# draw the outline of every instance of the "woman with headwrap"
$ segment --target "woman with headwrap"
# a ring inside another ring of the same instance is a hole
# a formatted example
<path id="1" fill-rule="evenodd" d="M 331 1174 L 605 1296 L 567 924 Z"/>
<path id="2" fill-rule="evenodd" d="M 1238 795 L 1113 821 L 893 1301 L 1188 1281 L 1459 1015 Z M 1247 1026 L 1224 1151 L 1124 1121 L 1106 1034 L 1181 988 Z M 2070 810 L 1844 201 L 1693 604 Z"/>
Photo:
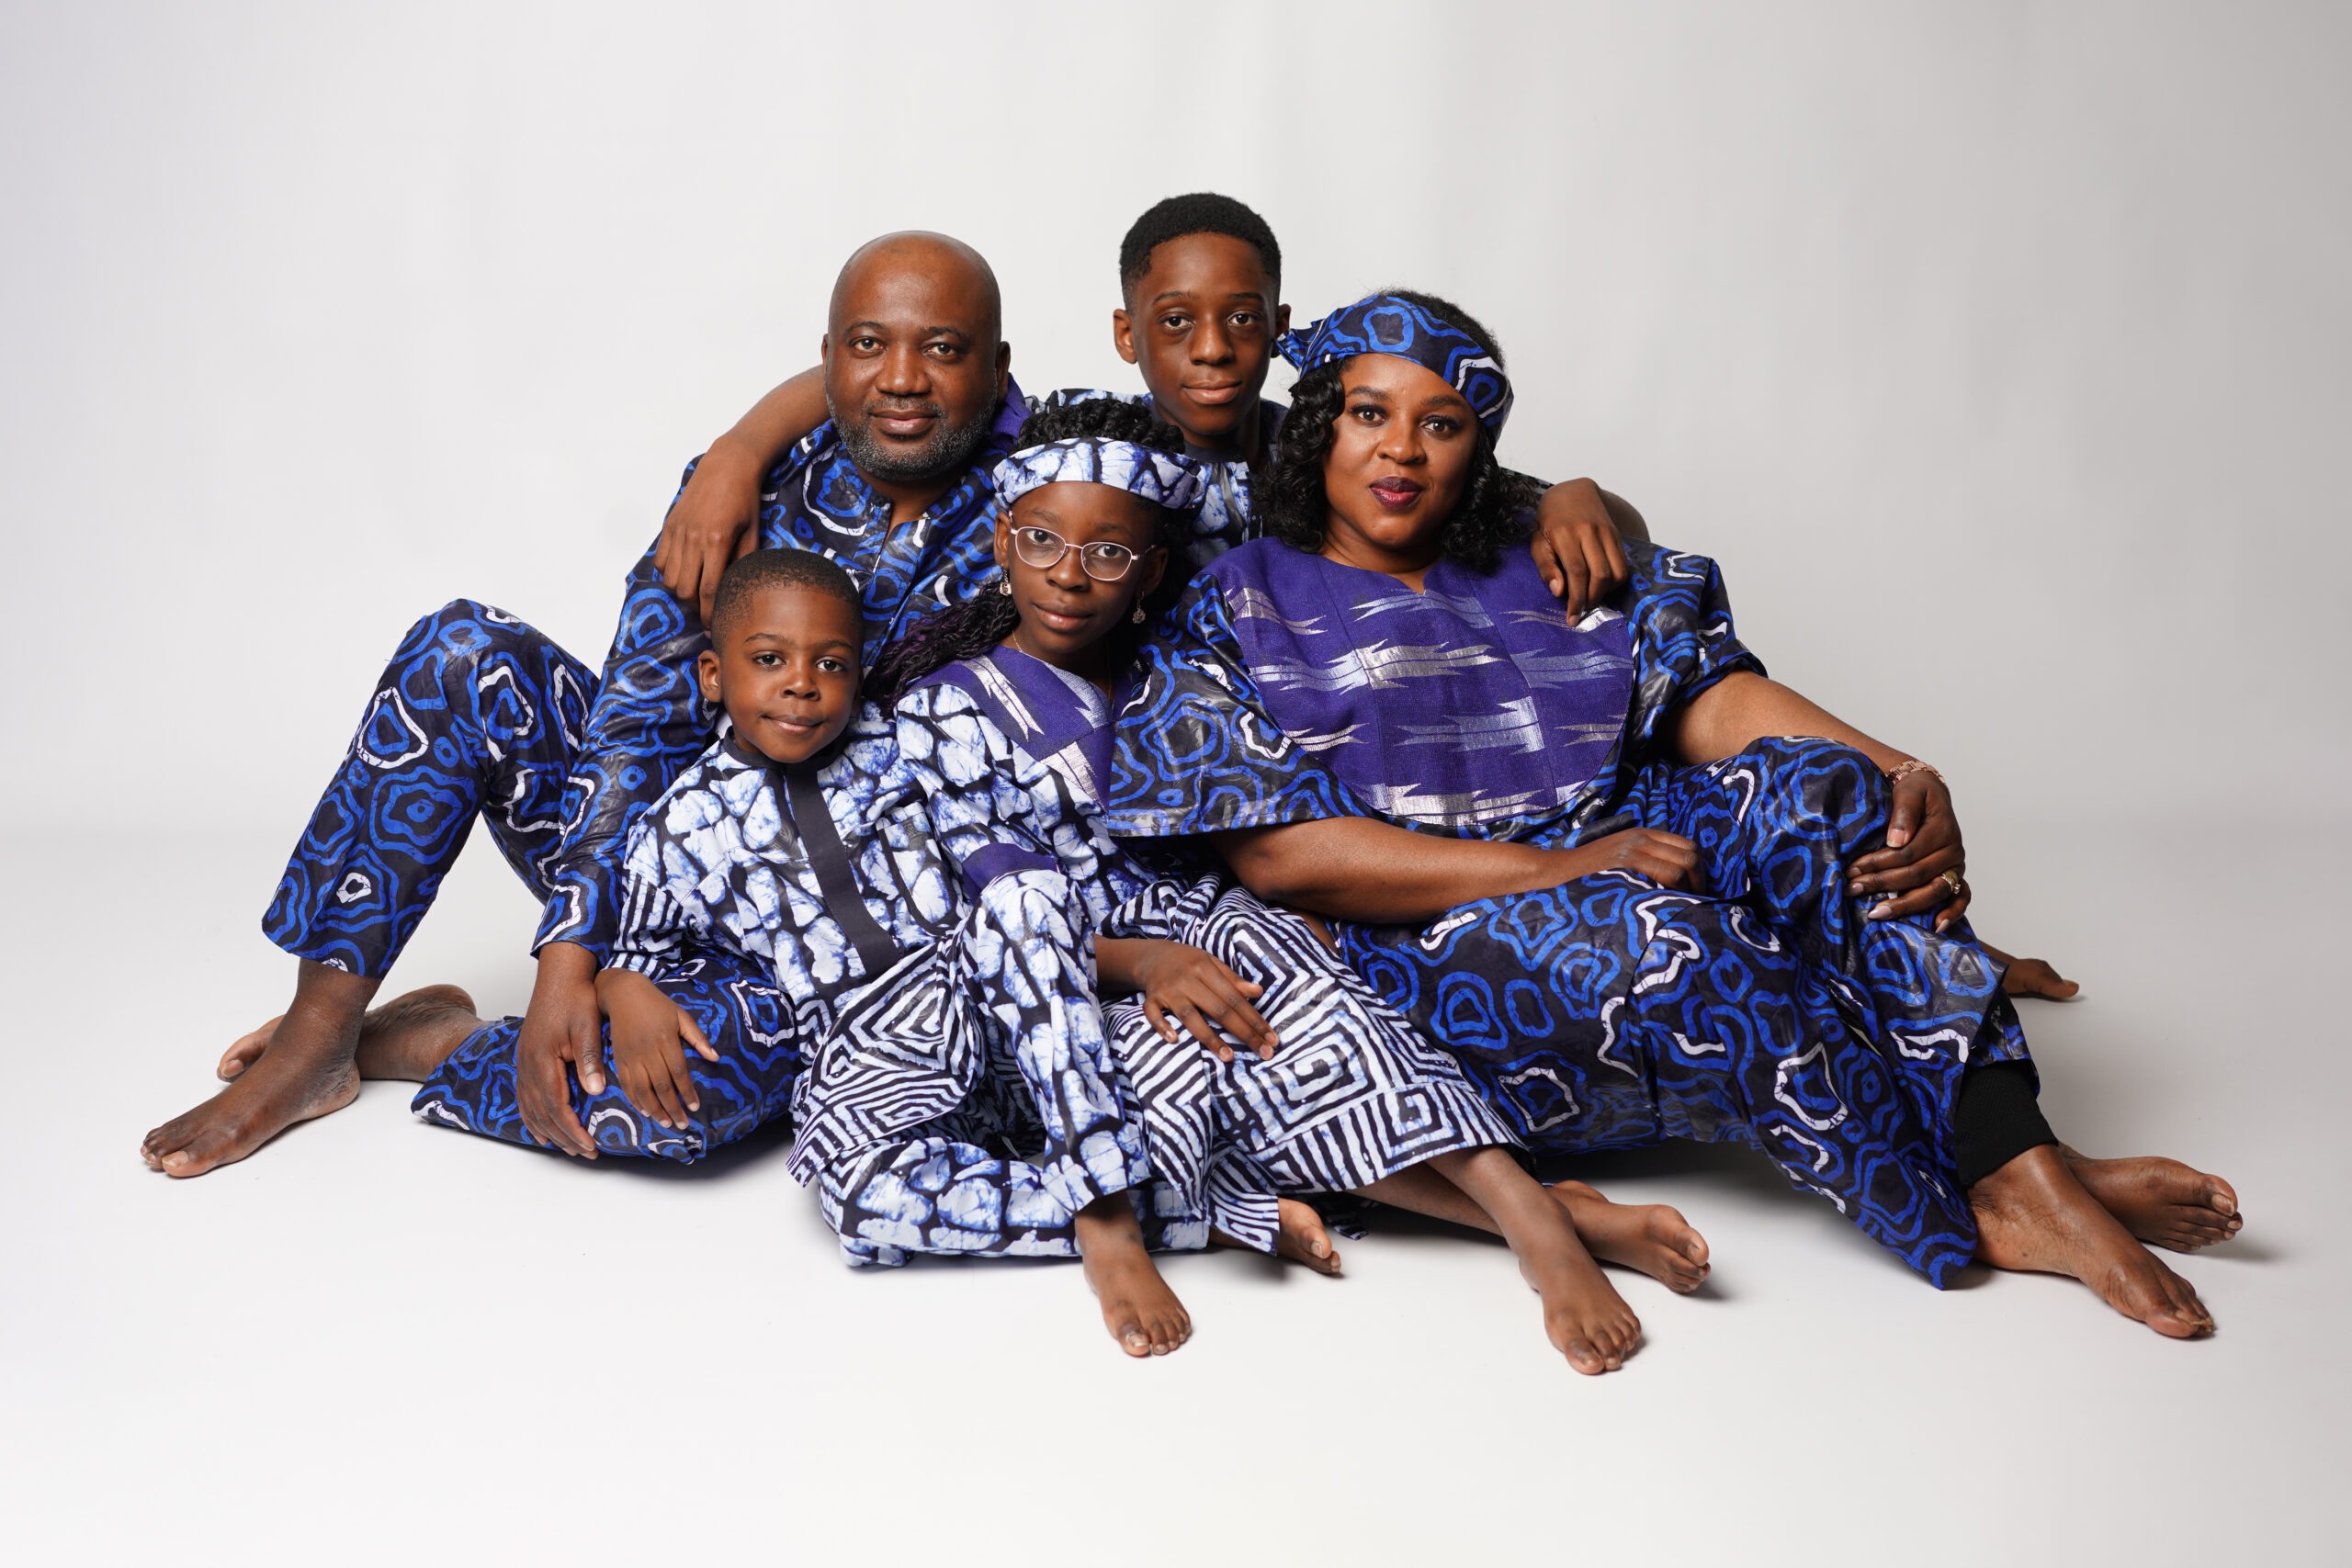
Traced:
<path id="1" fill-rule="evenodd" d="M 1494 458 L 1512 393 L 1494 341 L 1465 311 L 1423 294 L 1371 296 L 1284 342 L 1302 376 L 1271 481 L 1272 534 L 1213 562 L 1146 652 L 1144 683 L 1118 724 L 1107 817 L 1122 836 L 1202 836 L 1261 897 L 1330 918 L 1341 950 L 1374 987 L 1458 1056 L 1531 1149 L 1555 1155 L 1685 1138 L 1747 1141 L 1939 1286 L 1972 1259 L 2079 1277 L 2119 1310 L 2176 1337 L 2209 1333 L 2212 1321 L 2192 1290 L 2133 1237 L 2193 1247 L 2236 1229 L 2228 1185 L 2170 1161 L 2083 1161 L 2057 1145 L 2035 1105 L 2036 1078 L 1996 964 L 1968 932 L 1962 842 L 1941 776 L 1771 682 L 1736 636 L 1719 570 L 1706 558 L 1635 542 L 1619 604 L 1570 623 L 1520 549 L 1526 497 Z"/>

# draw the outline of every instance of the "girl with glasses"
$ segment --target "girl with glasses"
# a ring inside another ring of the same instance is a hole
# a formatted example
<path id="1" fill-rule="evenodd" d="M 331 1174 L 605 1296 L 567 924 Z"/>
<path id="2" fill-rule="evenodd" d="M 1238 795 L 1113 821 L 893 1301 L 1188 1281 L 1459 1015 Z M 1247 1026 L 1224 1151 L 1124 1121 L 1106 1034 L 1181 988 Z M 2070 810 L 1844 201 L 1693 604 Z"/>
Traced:
<path id="1" fill-rule="evenodd" d="M 1321 1221 L 1298 1194 L 1356 1191 L 1408 1201 L 1430 1183 L 1491 1215 L 1544 1294 L 1551 1337 L 1579 1371 L 1600 1372 L 1623 1363 L 1639 1326 L 1579 1241 L 1566 1209 L 1520 1168 L 1505 1126 L 1454 1066 L 1375 998 L 1305 919 L 1268 908 L 1212 868 L 1168 852 L 1143 859 L 1109 839 L 1100 821 L 1114 716 L 1132 684 L 1136 650 L 1203 484 L 1174 433 L 1135 406 L 1097 399 L 1033 417 L 998 474 L 997 585 L 922 625 L 876 665 L 876 696 L 895 710 L 901 755 L 919 774 L 943 825 L 967 814 L 976 830 L 950 846 L 972 872 L 1032 852 L 985 829 L 1006 814 L 977 807 L 1002 794 L 1052 797 L 1053 851 L 1091 931 L 1106 1033 L 1154 1172 L 1140 1201 L 1143 1233 L 1159 1248 L 1202 1247 L 1214 1236 L 1336 1272 L 1340 1262 Z M 895 1234 L 912 1250 L 1035 1251 L 1006 1213 L 1003 1239 L 980 1245 L 960 1229 L 936 1247 L 939 1173 L 964 1161 L 952 1133 L 911 1122 L 893 1107 L 955 1102 L 956 1116 L 1008 1100 L 978 1066 L 954 1061 L 954 1032 L 883 997 L 860 1006 L 802 1082 L 803 1143 L 826 1144 L 839 1126 L 869 1129 L 865 1153 L 838 1161 L 857 1181 L 828 1189 L 827 1212 L 843 1235 Z M 1133 1354 L 1165 1353 L 1190 1335 L 1189 1320 L 1158 1276 L 1097 1280 L 1110 1330 Z M 1688 1289 L 1704 1276 L 1703 1246 L 1676 1216 L 1649 1266 Z"/>

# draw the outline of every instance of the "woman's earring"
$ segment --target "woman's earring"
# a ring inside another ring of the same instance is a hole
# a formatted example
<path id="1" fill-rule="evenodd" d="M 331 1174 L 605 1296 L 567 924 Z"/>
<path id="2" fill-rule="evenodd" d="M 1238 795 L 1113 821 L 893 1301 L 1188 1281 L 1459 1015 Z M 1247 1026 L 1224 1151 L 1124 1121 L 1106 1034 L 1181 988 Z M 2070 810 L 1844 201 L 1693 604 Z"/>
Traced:
<path id="1" fill-rule="evenodd" d="M 1146 619 L 1146 613 L 1139 601 L 1135 605 L 1129 618 L 1132 623 L 1141 625 Z"/>
<path id="2" fill-rule="evenodd" d="M 1011 596 L 1012 592 L 1008 577 L 1000 578 L 998 591 L 999 594 L 1004 596 Z"/>

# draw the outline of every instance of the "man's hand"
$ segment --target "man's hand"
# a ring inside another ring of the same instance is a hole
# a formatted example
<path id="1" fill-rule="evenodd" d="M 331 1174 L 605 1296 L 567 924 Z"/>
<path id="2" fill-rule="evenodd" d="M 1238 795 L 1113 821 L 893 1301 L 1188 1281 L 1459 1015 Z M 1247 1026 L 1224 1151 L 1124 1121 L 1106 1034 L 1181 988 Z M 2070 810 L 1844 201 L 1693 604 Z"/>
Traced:
<path id="1" fill-rule="evenodd" d="M 1578 479 L 1551 487 L 1539 502 L 1532 549 L 1537 568 L 1552 592 L 1561 599 L 1572 625 L 1613 596 L 1629 579 L 1630 570 L 1620 534 L 1599 487 L 1589 479 Z"/>
<path id="2" fill-rule="evenodd" d="M 719 579 L 728 564 L 756 547 L 763 465 L 724 436 L 713 444 L 695 467 L 685 488 L 667 516 L 653 558 L 668 591 L 683 603 L 695 606 L 705 626 L 710 622 Z"/>
<path id="3" fill-rule="evenodd" d="M 625 970 L 605 969 L 596 979 L 596 998 L 610 1021 L 614 1072 L 626 1097 L 639 1111 L 667 1129 L 684 1131 L 691 1114 L 700 1112 L 699 1098 L 684 1054 L 689 1049 L 713 1064 L 720 1058 L 695 1020 L 642 975 Z"/>
<path id="4" fill-rule="evenodd" d="M 1125 986 L 1138 993 L 1145 1016 L 1165 1041 L 1176 1040 L 1179 1021 L 1199 1043 L 1227 1064 L 1236 1059 L 1224 1036 L 1228 1034 L 1265 1060 L 1274 1055 L 1279 1038 L 1251 1003 L 1264 987 L 1239 976 L 1215 956 L 1190 945 L 1162 940 L 1131 939 L 1117 942 L 1097 941 L 1098 965 L 1108 983 Z"/>
<path id="5" fill-rule="evenodd" d="M 535 988 L 517 1040 L 515 1075 L 516 1102 L 527 1130 L 538 1142 L 581 1158 L 595 1159 L 596 1147 L 572 1109 L 569 1080 L 575 1074 L 583 1091 L 594 1095 L 605 1088 L 600 1012 L 594 981 L 596 961 L 587 950 L 571 943 L 551 942 L 540 949 Z"/>
<path id="6" fill-rule="evenodd" d="M 1607 871 L 1623 871 L 1645 876 L 1663 887 L 1695 893 L 1705 892 L 1704 865 L 1696 843 L 1688 838 L 1657 829 L 1636 828 L 1614 833 L 1570 850 L 1552 852 L 1562 858 L 1562 882 Z"/>
<path id="7" fill-rule="evenodd" d="M 1935 773 L 1918 770 L 1894 781 L 1885 849 L 1860 857 L 1849 867 L 1849 893 L 1859 897 L 1894 893 L 1869 909 L 1868 919 L 1884 920 L 1942 907 L 1934 926 L 1939 932 L 1947 929 L 1963 914 L 1973 896 L 1962 879 L 1956 893 L 1943 874 L 1964 877 L 1964 846 L 1948 787 Z"/>

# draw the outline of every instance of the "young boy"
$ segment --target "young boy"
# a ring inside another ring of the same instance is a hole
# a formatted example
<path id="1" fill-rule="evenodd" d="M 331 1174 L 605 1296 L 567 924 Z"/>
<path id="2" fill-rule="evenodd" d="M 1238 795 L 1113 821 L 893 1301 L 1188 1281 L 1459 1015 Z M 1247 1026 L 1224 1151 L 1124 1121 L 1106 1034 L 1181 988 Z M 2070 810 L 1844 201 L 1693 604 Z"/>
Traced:
<path id="1" fill-rule="evenodd" d="M 611 1021 L 614 1069 L 634 1113 L 677 1135 L 692 1132 L 701 1064 L 716 1057 L 658 986 L 714 954 L 766 970 L 793 1008 L 782 1029 L 812 1066 L 797 1099 L 804 1122 L 795 1173 L 818 1179 L 823 1209 L 854 1262 L 894 1262 L 908 1216 L 895 1211 L 876 1235 L 861 1202 L 877 1142 L 857 1119 L 821 1116 L 828 1091 L 892 1071 L 828 1039 L 850 1004 L 872 998 L 889 1017 L 939 1020 L 971 1071 L 954 1086 L 919 1085 L 912 1094 L 937 1093 L 930 1122 L 952 1125 L 972 1157 L 958 1159 L 932 1220 L 969 1238 L 956 1250 L 1080 1258 L 1111 1330 L 1131 1355 L 1162 1354 L 1182 1343 L 1190 1324 L 1148 1256 L 1132 1189 L 1148 1179 L 1142 1133 L 1112 1065 L 1092 987 L 1089 931 L 1037 822 L 1035 795 L 1018 787 L 952 804 L 956 829 L 1027 848 L 994 856 L 963 855 L 898 749 L 895 726 L 860 701 L 860 593 L 845 571 L 809 551 L 763 550 L 731 564 L 720 582 L 697 680 L 728 717 L 729 733 L 679 776 L 632 831 L 624 860 L 620 929 L 597 987 Z M 1017 1136 L 1023 1158 L 987 1153 Z"/>

